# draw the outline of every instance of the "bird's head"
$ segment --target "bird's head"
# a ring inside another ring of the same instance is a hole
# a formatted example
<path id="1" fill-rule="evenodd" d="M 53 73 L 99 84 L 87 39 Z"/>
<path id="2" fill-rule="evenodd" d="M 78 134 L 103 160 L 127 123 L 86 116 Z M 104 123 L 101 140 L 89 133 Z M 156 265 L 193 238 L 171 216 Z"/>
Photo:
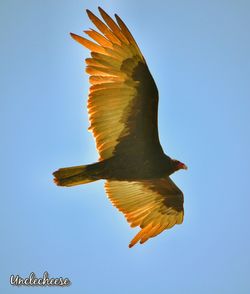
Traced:
<path id="1" fill-rule="evenodd" d="M 173 160 L 173 163 L 175 171 L 180 170 L 178 169 L 182 169 L 187 170 L 188 168 L 185 164 L 177 160 Z"/>

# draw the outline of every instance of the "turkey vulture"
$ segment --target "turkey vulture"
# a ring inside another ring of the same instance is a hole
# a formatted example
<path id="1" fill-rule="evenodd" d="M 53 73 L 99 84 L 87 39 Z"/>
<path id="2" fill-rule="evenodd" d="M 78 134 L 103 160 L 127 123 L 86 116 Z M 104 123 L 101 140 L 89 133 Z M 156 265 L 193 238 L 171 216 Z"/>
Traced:
<path id="1" fill-rule="evenodd" d="M 87 13 L 90 19 L 100 32 L 92 29 L 84 31 L 93 41 L 71 33 L 71 37 L 91 51 L 91 58 L 86 59 L 86 71 L 90 76 L 89 80 L 91 85 L 89 90 L 88 103 L 88 109 L 90 124 L 89 130 L 93 132 L 100 157 L 98 162 L 91 164 L 65 168 L 61 168 L 53 173 L 55 183 L 59 186 L 72 186 L 91 182 L 102 179 L 106 179 L 105 190 L 110 200 L 125 216 L 131 227 L 139 226 L 141 229 L 128 246 L 134 246 L 139 240 L 141 244 L 154 237 L 163 231 L 183 222 L 183 193 L 168 176 L 180 169 L 187 169 L 186 165 L 165 155 L 159 141 L 157 116 L 158 112 L 158 90 L 144 58 L 136 42 L 127 27 L 119 16 L 115 14 L 116 22 L 99 6 L 99 10 L 104 22 L 87 9 Z"/>

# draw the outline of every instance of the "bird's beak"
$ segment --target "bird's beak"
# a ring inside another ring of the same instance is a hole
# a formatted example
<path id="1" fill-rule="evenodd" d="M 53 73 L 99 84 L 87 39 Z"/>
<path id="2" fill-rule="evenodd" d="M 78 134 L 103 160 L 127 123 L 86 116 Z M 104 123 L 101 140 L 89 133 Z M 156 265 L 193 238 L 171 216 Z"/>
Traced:
<path id="1" fill-rule="evenodd" d="M 188 167 L 184 164 L 183 163 L 182 169 L 187 170 L 188 170 Z"/>

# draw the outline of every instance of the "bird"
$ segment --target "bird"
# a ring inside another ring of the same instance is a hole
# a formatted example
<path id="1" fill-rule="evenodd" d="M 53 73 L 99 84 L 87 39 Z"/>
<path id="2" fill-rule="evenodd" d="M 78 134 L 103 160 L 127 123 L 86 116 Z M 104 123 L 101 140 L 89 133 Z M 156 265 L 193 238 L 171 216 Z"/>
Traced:
<path id="1" fill-rule="evenodd" d="M 170 175 L 181 169 L 188 169 L 185 164 L 165 154 L 159 140 L 158 127 L 158 104 L 159 96 L 157 87 L 139 47 L 131 33 L 120 17 L 116 14 L 113 20 L 102 8 L 98 7 L 101 19 L 87 9 L 87 15 L 97 29 L 90 29 L 84 31 L 90 39 L 71 33 L 71 37 L 90 51 L 91 57 L 86 58 L 86 73 L 90 75 L 89 79 L 90 85 L 87 106 L 90 124 L 89 130 L 93 133 L 99 155 L 99 161 L 92 164 L 61 168 L 54 172 L 54 182 L 59 186 L 69 187 L 99 180 L 105 180 L 105 191 L 110 201 L 125 217 L 132 228 L 139 226 L 140 230 L 129 244 L 129 248 L 133 247 L 138 242 L 142 244 L 177 224 L 182 224 L 184 216 L 184 197 L 182 192 L 171 179 Z"/>

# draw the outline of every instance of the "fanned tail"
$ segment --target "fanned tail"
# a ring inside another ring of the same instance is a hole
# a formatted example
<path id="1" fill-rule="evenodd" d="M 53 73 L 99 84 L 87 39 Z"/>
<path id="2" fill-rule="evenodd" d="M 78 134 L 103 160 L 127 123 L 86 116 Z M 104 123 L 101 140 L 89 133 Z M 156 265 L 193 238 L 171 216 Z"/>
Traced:
<path id="1" fill-rule="evenodd" d="M 90 168 L 88 168 L 95 165 L 83 165 L 82 166 L 78 166 L 63 168 L 58 169 L 58 170 L 53 173 L 54 179 L 55 184 L 59 186 L 64 186 L 69 187 L 77 185 L 84 184 L 98 180 L 100 178 L 98 175 L 98 165 L 96 165 L 95 164 L 96 169 Z"/>

